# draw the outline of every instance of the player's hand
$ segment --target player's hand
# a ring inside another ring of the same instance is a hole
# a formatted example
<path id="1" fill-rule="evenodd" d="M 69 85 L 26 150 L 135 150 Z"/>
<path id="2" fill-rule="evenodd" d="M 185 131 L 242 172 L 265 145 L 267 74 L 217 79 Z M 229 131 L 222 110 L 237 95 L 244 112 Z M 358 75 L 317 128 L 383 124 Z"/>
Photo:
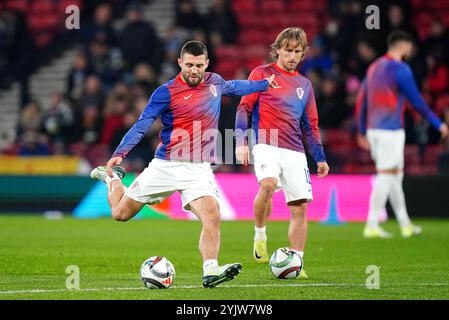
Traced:
<path id="1" fill-rule="evenodd" d="M 279 87 L 275 79 L 274 80 L 275 76 L 273 73 L 270 77 L 264 79 L 267 80 L 269 83 L 269 87 L 275 88 Z"/>
<path id="2" fill-rule="evenodd" d="M 442 123 L 439 129 L 440 133 L 441 133 L 441 137 L 442 139 L 446 139 L 448 137 L 449 133 L 449 129 L 446 123 Z"/>
<path id="3" fill-rule="evenodd" d="M 236 157 L 237 163 L 241 163 L 246 166 L 248 165 L 249 161 L 249 149 L 247 145 L 243 145 L 245 146 L 240 146 L 236 147 Z"/>
<path id="4" fill-rule="evenodd" d="M 367 139 L 366 136 L 365 136 L 358 134 L 357 137 L 357 141 L 359 146 L 364 150 L 369 151 L 370 149 L 370 147 Z"/>
<path id="5" fill-rule="evenodd" d="M 329 167 L 327 163 L 325 162 L 318 162 L 317 165 L 317 173 L 319 178 L 322 178 L 328 175 L 329 171 Z"/>
<path id="6" fill-rule="evenodd" d="M 123 160 L 123 158 L 119 156 L 118 156 L 111 158 L 108 162 L 107 161 L 106 168 L 108 176 L 112 178 L 113 176 L 112 168 L 116 165 L 119 165 Z"/>

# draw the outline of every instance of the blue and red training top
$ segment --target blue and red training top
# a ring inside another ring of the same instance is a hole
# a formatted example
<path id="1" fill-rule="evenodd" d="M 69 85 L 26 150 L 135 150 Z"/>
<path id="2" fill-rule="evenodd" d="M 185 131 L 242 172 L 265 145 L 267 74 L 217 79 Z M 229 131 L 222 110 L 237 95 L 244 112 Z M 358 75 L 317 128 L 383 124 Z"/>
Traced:
<path id="1" fill-rule="evenodd" d="M 374 129 L 397 130 L 403 128 L 404 124 L 404 118 L 405 104 L 406 100 L 433 126 L 438 130 L 442 123 L 435 113 L 430 109 L 419 92 L 411 70 L 408 64 L 394 59 L 388 55 L 384 55 L 373 62 L 369 67 L 365 78 L 358 93 L 356 105 L 356 115 L 357 127 L 360 134 L 365 135 L 367 129 Z"/>
<path id="2" fill-rule="evenodd" d="M 282 70 L 275 62 L 267 65 L 260 66 L 253 70 L 249 77 L 250 80 L 259 80 L 274 74 L 279 88 L 272 88 L 268 91 L 243 96 L 237 110 L 236 121 L 236 139 L 242 139 L 248 129 L 250 116 L 252 120 L 252 129 L 255 134 L 250 144 L 263 143 L 303 153 L 305 152 L 302 139 L 304 137 L 311 155 L 317 163 L 326 161 L 318 126 L 318 114 L 313 89 L 310 81 L 296 71 L 292 73 Z"/>
<path id="3" fill-rule="evenodd" d="M 113 157 L 118 156 L 124 158 L 131 149 L 139 142 L 160 115 L 162 127 L 160 134 L 160 142 L 155 153 L 156 158 L 167 160 L 198 162 L 216 162 L 216 148 L 221 99 L 221 95 L 245 95 L 268 89 L 269 85 L 267 80 L 256 81 L 240 80 L 225 81 L 222 77 L 215 73 L 206 72 L 203 81 L 196 86 L 191 87 L 183 79 L 181 73 L 175 78 L 158 87 L 151 96 L 146 107 L 134 125 L 125 135 L 113 154 Z"/>

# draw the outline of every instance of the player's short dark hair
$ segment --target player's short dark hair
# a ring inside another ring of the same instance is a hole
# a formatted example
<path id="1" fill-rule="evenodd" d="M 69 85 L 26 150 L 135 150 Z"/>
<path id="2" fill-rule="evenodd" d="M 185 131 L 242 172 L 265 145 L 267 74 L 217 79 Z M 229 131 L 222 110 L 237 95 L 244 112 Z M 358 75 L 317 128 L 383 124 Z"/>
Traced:
<path id="1" fill-rule="evenodd" d="M 388 48 L 390 48 L 398 43 L 403 41 L 413 43 L 414 41 L 414 39 L 412 35 L 404 31 L 400 30 L 395 30 L 388 35 L 387 42 Z"/>
<path id="2" fill-rule="evenodd" d="M 192 55 L 195 56 L 199 56 L 205 54 L 207 60 L 208 56 L 208 52 L 207 48 L 202 42 L 198 41 L 187 41 L 189 42 L 185 43 L 181 50 L 180 55 L 181 59 L 183 55 L 187 53 Z"/>

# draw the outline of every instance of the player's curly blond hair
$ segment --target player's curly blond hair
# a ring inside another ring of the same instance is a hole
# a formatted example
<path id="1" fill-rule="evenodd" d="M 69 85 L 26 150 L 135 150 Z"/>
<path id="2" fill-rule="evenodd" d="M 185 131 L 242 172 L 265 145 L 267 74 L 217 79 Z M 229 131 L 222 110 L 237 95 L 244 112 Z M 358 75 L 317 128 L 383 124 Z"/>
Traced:
<path id="1" fill-rule="evenodd" d="M 275 51 L 283 48 L 287 45 L 289 41 L 294 41 L 298 43 L 302 51 L 301 62 L 304 58 L 307 50 L 308 49 L 307 36 L 305 32 L 302 28 L 298 27 L 290 27 L 283 30 L 277 37 L 275 41 L 271 46 L 272 51 L 272 55 L 275 61 L 277 60 L 279 56 Z"/>

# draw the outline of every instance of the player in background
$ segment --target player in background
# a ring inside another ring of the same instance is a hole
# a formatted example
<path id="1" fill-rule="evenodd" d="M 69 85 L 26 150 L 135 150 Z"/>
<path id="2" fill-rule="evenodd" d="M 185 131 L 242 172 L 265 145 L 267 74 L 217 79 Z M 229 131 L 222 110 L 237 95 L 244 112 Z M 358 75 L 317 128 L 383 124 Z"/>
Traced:
<path id="1" fill-rule="evenodd" d="M 239 162 L 248 165 L 250 146 L 252 146 L 255 173 L 259 183 L 259 190 L 254 200 L 255 232 L 253 256 L 258 263 L 268 263 L 266 224 L 272 208 L 272 195 L 283 187 L 287 205 L 292 213 L 288 232 L 289 245 L 303 258 L 307 235 L 307 203 L 313 199 L 311 181 L 303 142 L 303 138 L 307 143 L 309 152 L 317 163 L 319 177 L 327 176 L 329 169 L 324 153 L 319 131 L 317 111 L 313 89 L 310 81 L 298 72 L 297 67 L 304 57 L 307 47 L 306 34 L 302 28 L 291 27 L 282 31 L 272 45 L 272 52 L 275 62 L 255 68 L 249 76 L 249 80 L 260 80 L 271 74 L 276 76 L 276 87 L 265 92 L 251 94 L 242 98 L 237 110 L 236 121 L 236 157 Z M 250 118 L 255 136 L 248 142 L 248 135 L 244 133 L 249 127 Z M 300 273 L 300 278 L 308 278 L 304 270 Z"/>
<path id="2" fill-rule="evenodd" d="M 393 236 L 379 226 L 379 215 L 389 199 L 399 224 L 402 236 L 407 238 L 421 233 L 421 227 L 412 224 L 407 212 L 404 194 L 402 186 L 403 177 L 405 134 L 403 127 L 404 104 L 406 100 L 434 127 L 439 130 L 444 139 L 448 134 L 448 128 L 430 109 L 420 94 L 409 66 L 402 60 L 407 60 L 411 56 L 413 47 L 413 38 L 408 34 L 402 31 L 393 31 L 388 38 L 388 53 L 374 61 L 369 67 L 358 94 L 356 106 L 356 120 L 359 133 L 358 138 L 359 145 L 366 150 L 370 150 L 372 158 L 375 163 L 377 173 L 370 199 L 368 218 L 363 234 L 366 238 L 388 238 Z"/>
<path id="3" fill-rule="evenodd" d="M 203 287 L 212 287 L 232 279 L 240 273 L 242 266 L 238 263 L 219 266 L 217 261 L 220 245 L 220 214 L 218 201 L 219 197 L 210 163 L 214 161 L 213 151 L 216 146 L 221 99 L 221 95 L 243 95 L 267 90 L 273 81 L 274 76 L 258 81 L 226 81 L 218 74 L 205 72 L 209 62 L 206 46 L 199 41 L 190 41 L 183 46 L 178 61 L 181 71 L 178 76 L 157 88 L 150 98 L 148 104 L 135 124 L 126 134 L 106 165 L 95 168 L 91 173 L 91 177 L 106 182 L 108 189 L 108 201 L 111 208 L 113 220 L 127 221 L 139 212 L 145 204 L 157 204 L 178 190 L 181 195 L 183 208 L 194 213 L 202 223 L 202 230 L 199 241 L 199 249 L 203 259 Z M 120 164 L 127 154 L 141 139 L 159 116 L 163 125 L 160 134 L 161 141 L 155 153 L 155 157 L 148 166 L 127 189 L 121 181 L 125 174 L 124 168 Z"/>

